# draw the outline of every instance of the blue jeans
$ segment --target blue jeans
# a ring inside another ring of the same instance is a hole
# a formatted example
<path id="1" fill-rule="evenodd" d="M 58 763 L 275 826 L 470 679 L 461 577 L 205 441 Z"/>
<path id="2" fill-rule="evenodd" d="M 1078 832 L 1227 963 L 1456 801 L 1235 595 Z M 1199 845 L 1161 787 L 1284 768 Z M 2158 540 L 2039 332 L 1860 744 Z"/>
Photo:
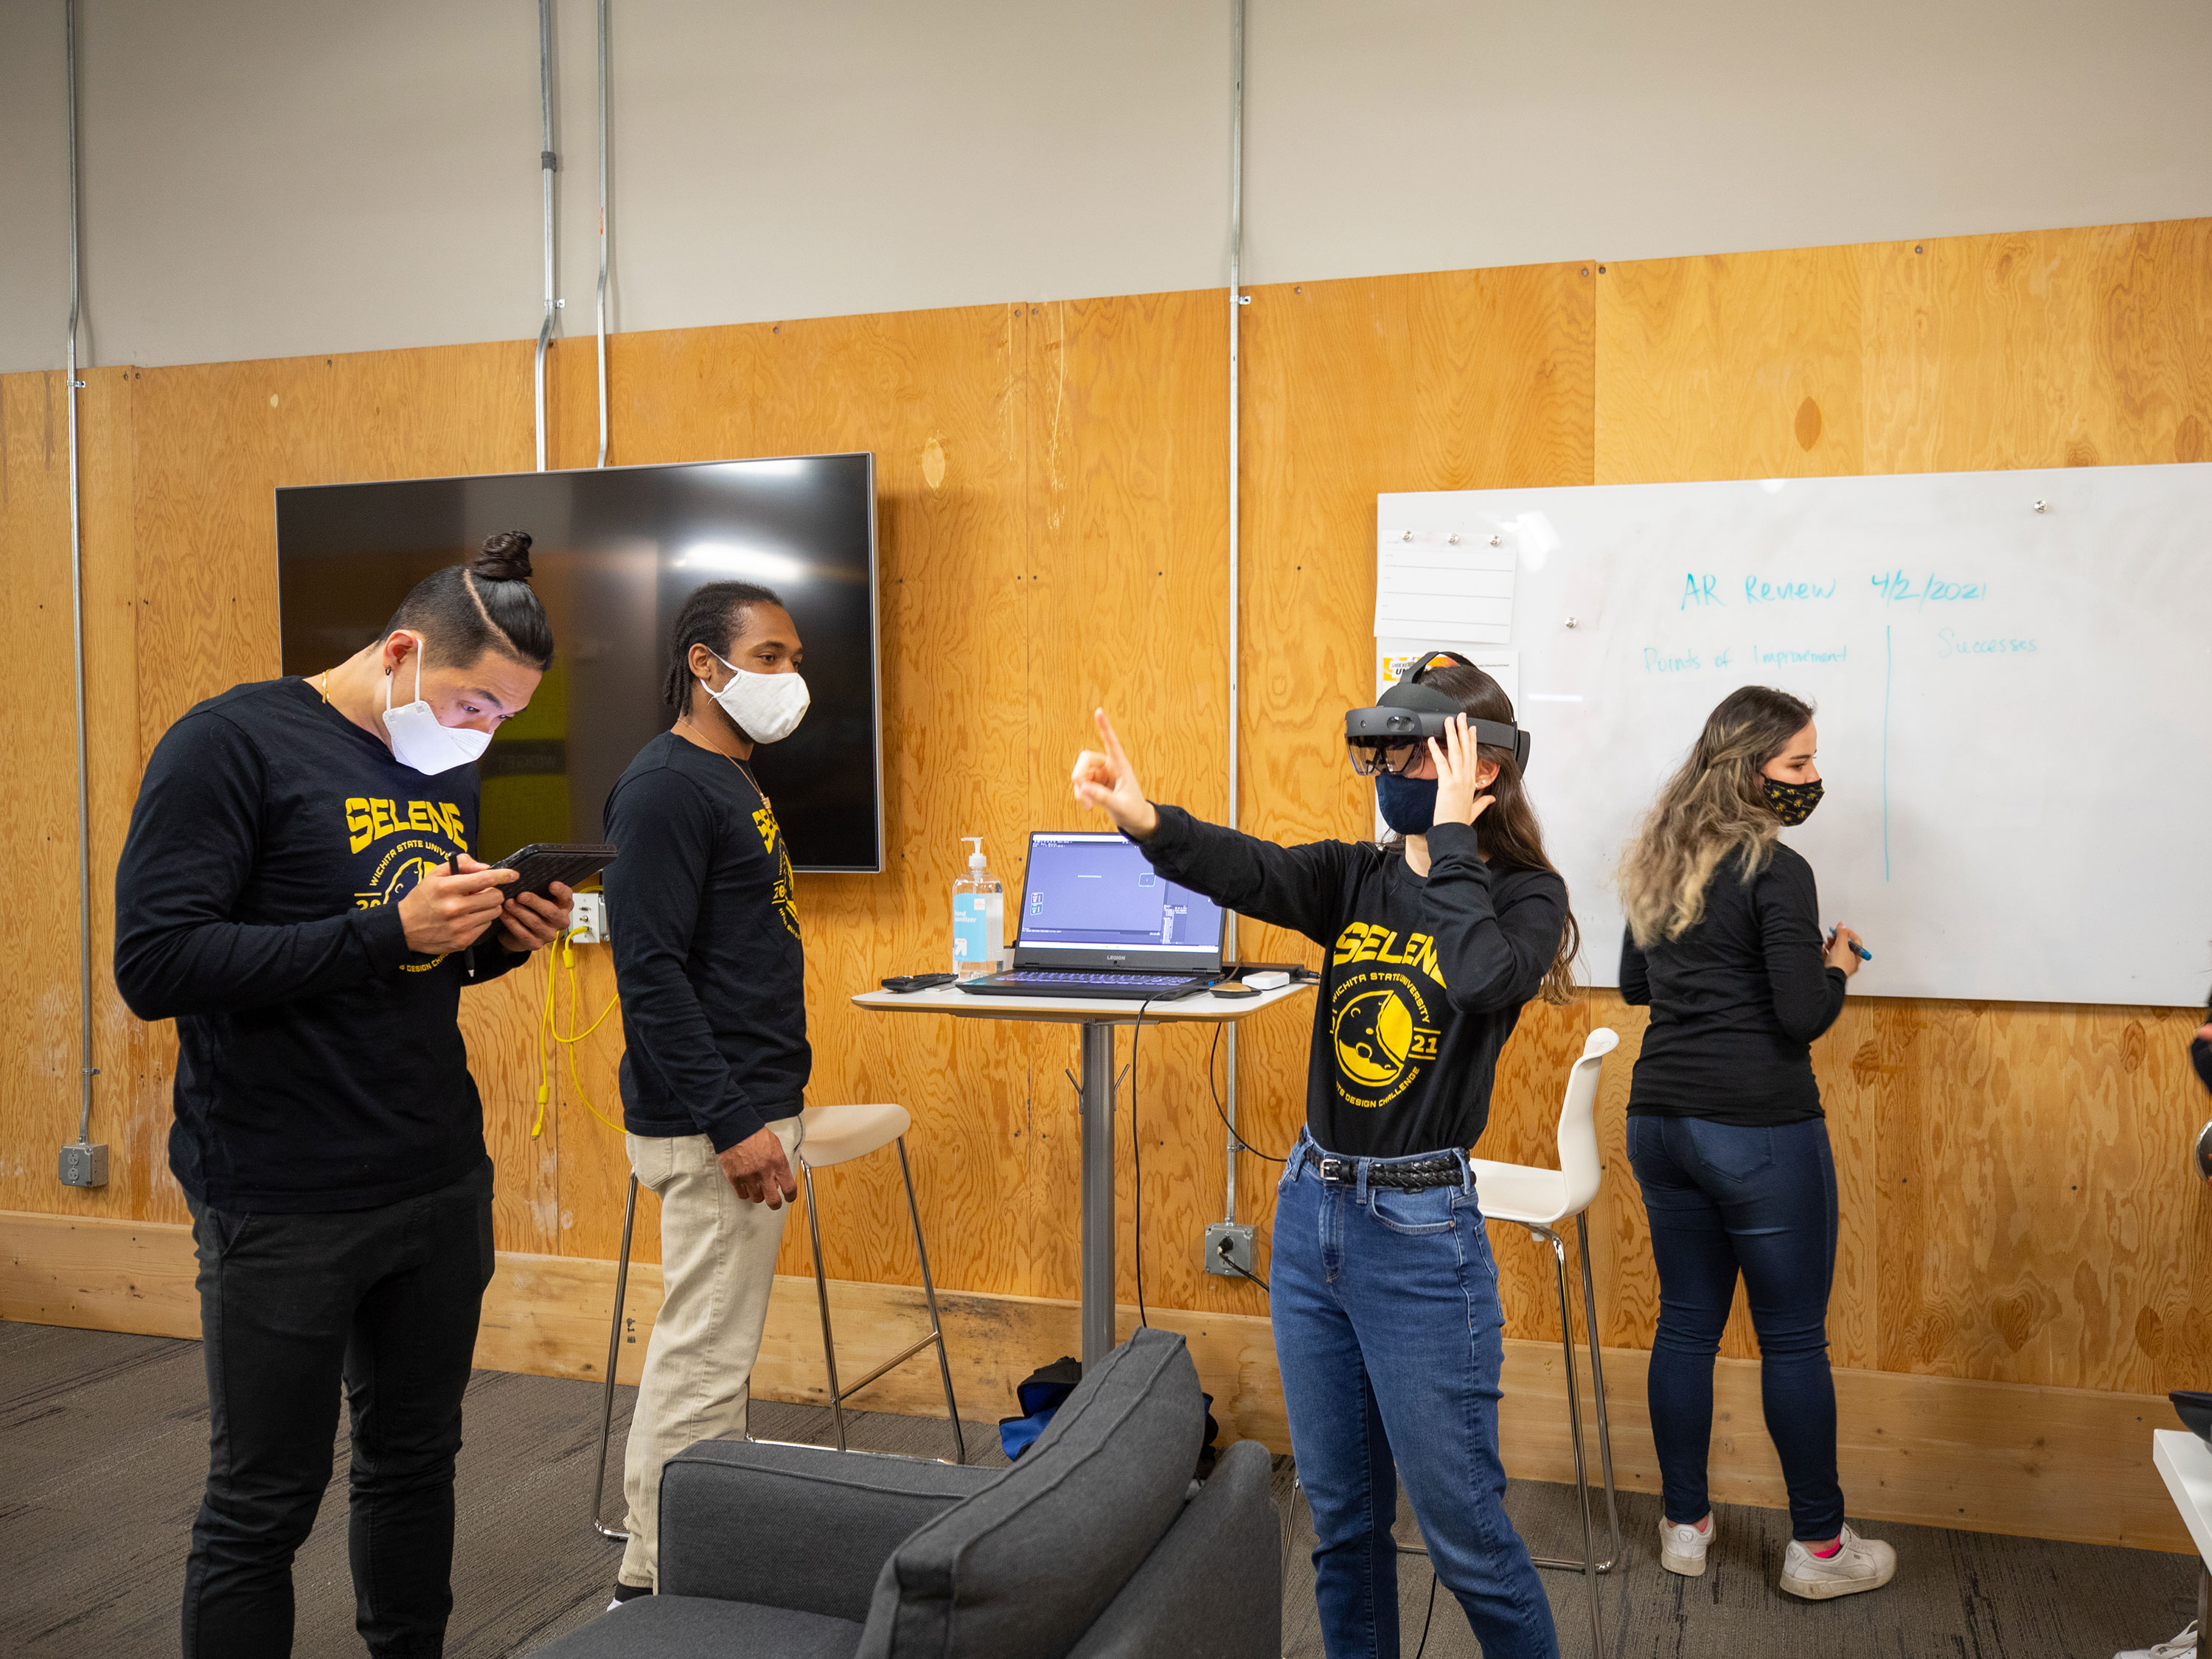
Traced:
<path id="1" fill-rule="evenodd" d="M 1346 1160 L 1350 1178 L 1326 1181 L 1305 1160 L 1311 1140 L 1303 1133 L 1279 1189 L 1270 1276 L 1273 1326 L 1297 1466 L 1314 1515 L 1318 1613 L 1328 1659 L 1398 1659 L 1395 1446 L 1406 1450 L 1405 1482 L 1437 1578 L 1458 1599 L 1488 1659 L 1558 1655 L 1550 1606 L 1528 1553 L 1504 1512 L 1497 1426 L 1503 1320 L 1493 1265 L 1471 1174 L 1456 1185 L 1409 1191 L 1370 1187 L 1369 1169 L 1391 1160 Z"/>
<path id="2" fill-rule="evenodd" d="M 1836 1408 L 1825 1325 L 1837 1247 L 1837 1188 L 1829 1138 L 1821 1119 L 1758 1128 L 1692 1118 L 1633 1115 L 1628 1120 L 1628 1155 L 1644 1194 L 1661 1288 L 1661 1307 L 1649 1374 L 1649 1403 L 1668 1520 L 1693 1523 L 1708 1513 L 1707 1464 L 1712 1421 L 1714 1363 L 1741 1270 L 1760 1350 L 1763 1413 L 1785 1476 L 1795 1539 L 1822 1541 L 1838 1534 L 1845 1512 L 1836 1468 Z"/>

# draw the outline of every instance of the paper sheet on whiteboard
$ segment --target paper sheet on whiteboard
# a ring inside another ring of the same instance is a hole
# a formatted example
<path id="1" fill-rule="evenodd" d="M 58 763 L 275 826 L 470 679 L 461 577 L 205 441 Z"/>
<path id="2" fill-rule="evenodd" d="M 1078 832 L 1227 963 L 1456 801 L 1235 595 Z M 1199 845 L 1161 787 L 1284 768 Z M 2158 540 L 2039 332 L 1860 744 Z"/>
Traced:
<path id="1" fill-rule="evenodd" d="M 1385 512 L 1379 516 L 1376 599 L 1373 631 L 1377 637 L 1423 639 L 1431 645 L 1504 644 L 1510 637 L 1518 550 L 1514 538 L 1485 524 L 1460 526 L 1448 514 L 1419 524 L 1396 522 L 1386 509 L 1394 498 L 1385 496 Z"/>

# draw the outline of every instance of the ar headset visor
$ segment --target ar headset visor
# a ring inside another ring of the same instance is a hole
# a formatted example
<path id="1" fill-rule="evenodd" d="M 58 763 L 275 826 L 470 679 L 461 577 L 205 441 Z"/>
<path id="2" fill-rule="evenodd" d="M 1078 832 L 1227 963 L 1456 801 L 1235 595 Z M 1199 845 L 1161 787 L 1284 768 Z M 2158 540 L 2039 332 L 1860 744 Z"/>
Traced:
<path id="1" fill-rule="evenodd" d="M 1474 666 L 1455 652 L 1430 652 L 1409 665 L 1374 707 L 1348 710 L 1346 718 L 1346 748 L 1354 771 L 1364 776 L 1379 773 L 1401 774 L 1419 763 L 1427 739 L 1441 740 L 1450 716 L 1463 713 L 1459 704 L 1439 689 L 1418 683 L 1418 677 L 1432 663 L 1442 660 Z M 1529 757 L 1529 735 L 1516 726 L 1469 716 L 1468 721 L 1477 743 L 1511 750 L 1519 770 L 1525 775 Z"/>

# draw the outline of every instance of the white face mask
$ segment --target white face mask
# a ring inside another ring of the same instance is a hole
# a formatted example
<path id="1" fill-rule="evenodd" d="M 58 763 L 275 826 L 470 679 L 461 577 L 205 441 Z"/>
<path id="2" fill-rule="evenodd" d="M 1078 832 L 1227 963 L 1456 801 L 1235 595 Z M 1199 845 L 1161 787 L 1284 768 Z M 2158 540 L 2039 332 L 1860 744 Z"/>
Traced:
<path id="1" fill-rule="evenodd" d="M 797 672 L 763 675 L 735 667 L 716 654 L 716 659 L 731 670 L 732 678 L 719 692 L 709 690 L 710 695 L 749 738 L 758 743 L 775 743 L 788 736 L 800 722 L 811 704 L 810 694 L 803 678 Z"/>
<path id="2" fill-rule="evenodd" d="M 480 758 L 490 741 L 491 733 L 470 728 L 448 727 L 439 722 L 428 702 L 421 699 L 420 672 L 422 649 L 419 641 L 415 656 L 416 700 L 396 708 L 391 705 L 393 674 L 387 670 L 383 721 L 396 759 L 422 774 L 434 775 Z"/>

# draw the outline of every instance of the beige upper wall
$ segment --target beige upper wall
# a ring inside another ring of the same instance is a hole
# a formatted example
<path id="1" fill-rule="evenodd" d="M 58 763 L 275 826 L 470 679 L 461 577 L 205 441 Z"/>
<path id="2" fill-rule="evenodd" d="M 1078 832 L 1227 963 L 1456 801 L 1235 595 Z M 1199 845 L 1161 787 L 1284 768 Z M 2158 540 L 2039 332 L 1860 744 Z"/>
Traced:
<path id="1" fill-rule="evenodd" d="M 1247 278 L 1255 282 L 1588 258 L 1612 259 L 2212 214 L 2212 8 L 2197 0 L 2028 0 L 1782 7 L 1740 0 L 1560 0 L 1536 6 L 1487 0 L 1249 0 Z M 1115 6 L 878 0 L 613 0 L 615 325 L 627 330 L 1218 284 L 1226 279 L 1228 0 L 1126 0 Z M 91 361 L 170 363 L 521 337 L 535 333 L 540 307 L 536 9 L 528 1 L 80 0 L 86 308 Z M 58 366 L 67 309 L 60 0 L 0 1 L 0 370 Z M 592 5 L 556 0 L 565 333 L 589 331 L 596 265 Z"/>

